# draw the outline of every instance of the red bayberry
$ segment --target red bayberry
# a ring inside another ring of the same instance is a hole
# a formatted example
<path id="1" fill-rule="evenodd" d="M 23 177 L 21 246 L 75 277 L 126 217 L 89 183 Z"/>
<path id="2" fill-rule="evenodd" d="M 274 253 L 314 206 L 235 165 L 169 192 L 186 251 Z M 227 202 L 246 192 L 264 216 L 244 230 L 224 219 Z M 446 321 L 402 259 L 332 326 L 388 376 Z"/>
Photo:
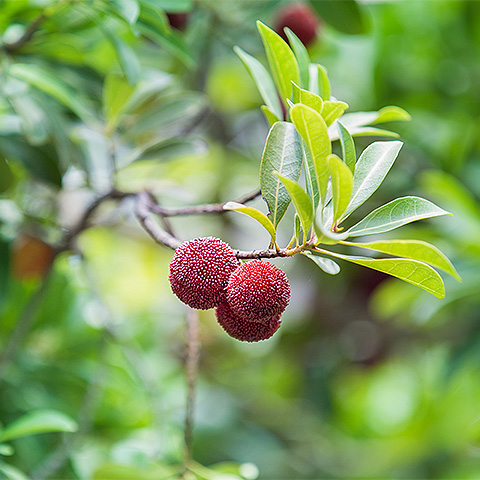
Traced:
<path id="1" fill-rule="evenodd" d="M 181 31 L 185 29 L 187 23 L 188 17 L 187 13 L 167 13 L 167 17 L 170 25 L 174 28 Z"/>
<path id="2" fill-rule="evenodd" d="M 172 290 L 180 300 L 195 309 L 208 309 L 218 306 L 226 297 L 226 288 L 230 274 L 238 267 L 238 262 L 232 249 L 224 242 L 216 238 L 209 237 L 207 238 L 200 238 L 185 242 L 177 248 L 170 264 L 170 271 L 169 278 Z"/>
<path id="3" fill-rule="evenodd" d="M 218 322 L 226 332 L 229 335 L 237 340 L 249 342 L 254 342 L 268 339 L 277 331 L 281 324 L 280 318 L 281 314 L 268 319 L 263 323 L 248 321 L 241 318 L 234 313 L 227 302 L 222 302 L 216 309 L 216 314 Z"/>
<path id="4" fill-rule="evenodd" d="M 319 24 L 318 18 L 308 5 L 301 3 L 290 3 L 292 4 L 287 4 L 279 11 L 275 25 L 276 32 L 286 41 L 288 40 L 284 32 L 284 28 L 287 27 L 293 31 L 302 42 L 304 45 L 308 46 L 316 38 L 317 28 Z"/>
<path id="5" fill-rule="evenodd" d="M 234 271 L 230 277 L 227 288 L 227 299 L 233 312 L 244 320 L 256 322 L 265 322 L 269 319 L 282 313 L 288 304 L 290 297 L 290 287 L 288 279 L 283 271 L 274 265 L 264 261 L 254 260 L 242 265 Z"/>

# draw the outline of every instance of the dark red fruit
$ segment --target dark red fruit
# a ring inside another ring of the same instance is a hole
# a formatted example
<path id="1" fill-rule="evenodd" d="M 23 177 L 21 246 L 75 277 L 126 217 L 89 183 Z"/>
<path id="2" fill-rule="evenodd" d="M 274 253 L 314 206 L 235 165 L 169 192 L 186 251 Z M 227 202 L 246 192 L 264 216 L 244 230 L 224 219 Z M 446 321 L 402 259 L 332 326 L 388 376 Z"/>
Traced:
<path id="1" fill-rule="evenodd" d="M 174 28 L 181 31 L 185 29 L 187 23 L 188 17 L 187 13 L 167 13 L 167 15 L 170 25 Z"/>
<path id="2" fill-rule="evenodd" d="M 273 317 L 282 314 L 288 304 L 290 297 L 290 287 L 288 279 L 283 271 L 269 262 L 254 260 L 242 265 L 234 271 L 230 277 L 227 288 L 227 299 L 233 312 L 244 320 L 254 322 L 266 322 Z"/>
<path id="3" fill-rule="evenodd" d="M 224 242 L 216 238 L 210 237 L 206 238 L 200 238 L 185 242 L 177 248 L 170 264 L 170 271 L 169 278 L 172 290 L 182 302 L 196 309 L 209 309 L 217 306 L 226 298 L 226 288 L 230 275 L 238 266 L 238 262 L 232 249 Z"/>
<path id="4" fill-rule="evenodd" d="M 13 246 L 12 255 L 12 272 L 14 277 L 20 280 L 45 277 L 52 265 L 56 253 L 52 246 L 37 238 L 22 232 L 16 239 Z"/>
<path id="5" fill-rule="evenodd" d="M 299 3 L 291 3 L 285 5 L 278 13 L 275 25 L 275 30 L 284 40 L 288 42 L 287 36 L 284 32 L 284 28 L 287 27 L 292 30 L 305 46 L 310 45 L 316 37 L 317 33 L 317 28 L 319 24 L 318 18 L 315 13 L 307 4 Z"/>
<path id="6" fill-rule="evenodd" d="M 218 322 L 226 332 L 229 335 L 237 340 L 249 342 L 255 342 L 268 339 L 277 331 L 281 324 L 280 319 L 281 315 L 277 315 L 269 319 L 263 323 L 247 321 L 239 317 L 232 311 L 228 302 L 222 302 L 216 309 L 216 314 Z"/>

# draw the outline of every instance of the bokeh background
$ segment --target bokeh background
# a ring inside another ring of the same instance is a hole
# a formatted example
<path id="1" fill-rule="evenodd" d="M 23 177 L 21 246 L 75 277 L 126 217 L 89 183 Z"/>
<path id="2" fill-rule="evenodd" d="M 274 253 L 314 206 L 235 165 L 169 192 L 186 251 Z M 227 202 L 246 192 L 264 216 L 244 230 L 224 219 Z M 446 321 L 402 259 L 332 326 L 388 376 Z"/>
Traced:
<path id="1" fill-rule="evenodd" d="M 59 254 L 50 269 L 53 248 L 93 199 L 113 185 L 124 190 L 150 189 L 166 207 L 232 200 L 258 188 L 259 163 L 268 128 L 259 108 L 261 101 L 253 83 L 231 48 L 235 45 L 264 60 L 264 52 L 254 24 L 258 18 L 274 28 L 282 8 L 293 2 L 188 0 L 0 0 L 0 421 L 5 427 L 29 412 L 47 409 L 62 413 L 79 424 L 77 432 L 19 436 L 0 448 L 0 474 L 6 478 L 131 479 L 173 478 L 183 454 L 185 308 L 170 291 L 167 275 L 172 252 L 153 243 L 133 219 L 131 202 L 104 205 L 95 217 L 96 225 L 78 237 L 78 251 Z M 400 1 L 345 2 L 343 11 L 328 2 L 304 3 L 318 19 L 317 38 L 308 45 L 312 60 L 327 66 L 334 96 L 349 103 L 351 111 L 375 110 L 386 105 L 399 105 L 412 115 L 411 122 L 394 124 L 405 145 L 391 173 L 361 214 L 400 195 L 421 194 L 455 215 L 401 228 L 403 238 L 420 238 L 434 243 L 452 259 L 464 282 L 446 278 L 447 297 L 442 301 L 412 286 L 357 266 L 343 264 L 339 276 L 327 276 L 304 257 L 273 261 L 288 273 L 293 295 L 279 332 L 267 342 L 246 345 L 230 338 L 217 326 L 213 311 L 200 312 L 201 350 L 194 448 L 199 478 L 302 479 L 340 478 L 437 479 L 478 479 L 480 472 L 480 3 L 475 1 Z M 215 235 L 244 250 L 267 247 L 268 237 L 249 218 L 231 214 L 171 219 L 176 232 L 181 239 Z M 45 15 L 28 41 L 14 45 L 40 15 Z M 372 139 L 361 138 L 355 141 L 359 153 Z M 288 224 L 279 238 L 289 242 Z M 253 204 L 264 209 L 261 199 Z"/>

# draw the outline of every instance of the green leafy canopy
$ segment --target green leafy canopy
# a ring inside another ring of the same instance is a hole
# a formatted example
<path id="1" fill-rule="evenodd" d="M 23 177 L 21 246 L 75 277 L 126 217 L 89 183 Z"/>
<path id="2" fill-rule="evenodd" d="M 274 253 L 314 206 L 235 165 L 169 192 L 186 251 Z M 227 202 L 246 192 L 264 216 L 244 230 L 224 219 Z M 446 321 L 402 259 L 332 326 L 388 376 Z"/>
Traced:
<path id="1" fill-rule="evenodd" d="M 254 80 L 265 103 L 262 110 L 271 126 L 266 142 L 260 166 L 260 183 L 262 195 L 268 206 L 268 216 L 258 210 L 238 204 L 228 203 L 225 208 L 241 212 L 257 220 L 269 233 L 272 245 L 276 240 L 278 227 L 291 202 L 295 211 L 293 239 L 285 250 L 289 256 L 300 252 L 309 258 L 326 273 L 335 275 L 341 270 L 336 262 L 324 257 L 331 256 L 389 274 L 421 288 L 440 298 L 445 295 L 443 281 L 433 267 L 441 269 L 460 280 L 457 272 L 446 256 L 432 245 L 415 240 L 386 240 L 367 243 L 349 242 L 348 238 L 353 238 L 381 234 L 415 221 L 449 214 L 444 210 L 426 199 L 414 196 L 401 197 L 375 209 L 348 229 L 341 226 L 353 212 L 365 203 L 378 189 L 398 157 L 403 144 L 399 140 L 377 141 L 367 146 L 358 158 L 353 138 L 357 136 L 398 137 L 395 132 L 371 126 L 392 121 L 409 121 L 410 115 L 397 106 L 385 107 L 376 112 L 345 113 L 349 105 L 332 96 L 332 89 L 327 70 L 322 66 L 311 63 L 307 51 L 290 29 L 285 30 L 292 48 L 276 33 L 261 22 L 256 22 L 265 49 L 268 69 L 260 61 L 236 46 L 235 50 Z M 338 243 L 355 248 L 364 248 L 391 256 L 386 258 L 374 258 L 336 253 L 319 247 Z M 332 142 L 340 140 L 342 158 L 332 154 Z M 294 238 L 296 247 L 291 247 Z"/>

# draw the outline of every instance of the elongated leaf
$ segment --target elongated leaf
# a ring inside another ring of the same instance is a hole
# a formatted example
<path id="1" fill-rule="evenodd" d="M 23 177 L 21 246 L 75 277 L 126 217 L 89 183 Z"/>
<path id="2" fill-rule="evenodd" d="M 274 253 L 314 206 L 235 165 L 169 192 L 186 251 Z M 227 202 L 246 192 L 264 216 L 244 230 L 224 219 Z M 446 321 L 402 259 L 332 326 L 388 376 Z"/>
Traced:
<path id="1" fill-rule="evenodd" d="M 402 108 L 395 106 L 387 106 L 376 112 L 357 112 L 345 114 L 342 121 L 345 127 L 349 129 L 353 127 L 361 127 L 369 125 L 394 121 L 407 121 L 411 120 L 411 116 Z"/>
<path id="2" fill-rule="evenodd" d="M 255 58 L 245 52 L 239 47 L 235 45 L 234 50 L 242 62 L 254 81 L 266 105 L 275 116 L 279 120 L 283 118 L 283 113 L 279 98 L 278 97 L 277 91 L 270 75 L 263 65 Z"/>
<path id="3" fill-rule="evenodd" d="M 126 80 L 122 75 L 111 73 L 105 79 L 103 90 L 103 105 L 104 113 L 107 123 L 107 127 L 111 128 L 115 126 L 119 117 L 132 94 L 134 89 Z"/>
<path id="4" fill-rule="evenodd" d="M 0 431 L 0 441 L 2 442 L 25 436 L 48 432 L 74 432 L 79 428 L 75 421 L 63 413 L 53 410 L 38 410 L 27 413 Z"/>
<path id="5" fill-rule="evenodd" d="M 305 251 L 301 253 L 311 260 L 320 268 L 326 273 L 332 275 L 337 275 L 340 271 L 340 267 L 337 263 L 330 259 L 318 255 L 318 253 L 309 251 Z"/>
<path id="6" fill-rule="evenodd" d="M 353 237 L 383 233 L 415 221 L 432 217 L 450 214 L 428 200 L 418 197 L 408 196 L 396 199 L 376 209 L 355 225 L 348 230 L 349 235 Z"/>
<path id="7" fill-rule="evenodd" d="M 324 0 L 320 1 L 311 1 L 311 4 L 323 20 L 328 23 L 341 32 L 349 34 L 358 34 L 367 33 L 369 29 L 369 24 L 363 12 L 361 5 L 355 0 Z"/>
<path id="8" fill-rule="evenodd" d="M 122 18 L 131 25 L 134 25 L 138 17 L 140 12 L 140 8 L 137 0 L 109 0 L 109 2 Z"/>
<path id="9" fill-rule="evenodd" d="M 349 204 L 353 186 L 353 175 L 348 167 L 340 158 L 335 155 L 329 155 L 328 162 L 331 175 L 332 183 L 333 218 L 333 222 L 337 221 L 345 211 Z"/>
<path id="10" fill-rule="evenodd" d="M 304 144 L 304 166 L 306 185 L 308 194 L 311 199 L 313 205 L 314 211 L 316 211 L 320 201 L 320 195 L 315 165 L 311 155 L 308 149 Z"/>
<path id="11" fill-rule="evenodd" d="M 432 268 L 424 263 L 414 260 L 399 258 L 375 259 L 357 256 L 351 256 L 318 249 L 319 252 L 382 272 L 405 281 L 421 288 L 441 299 L 445 297 L 445 289 L 443 281 L 439 274 Z"/>
<path id="12" fill-rule="evenodd" d="M 300 218 L 297 213 L 295 213 L 294 220 L 294 227 L 297 244 L 300 244 L 301 240 L 300 238 L 303 232 L 303 230 L 301 224 Z"/>
<path id="13" fill-rule="evenodd" d="M 343 115 L 343 112 L 348 108 L 348 104 L 344 102 L 338 101 L 324 101 L 323 106 L 322 115 L 328 127 L 336 120 Z"/>
<path id="14" fill-rule="evenodd" d="M 331 87 L 327 72 L 325 68 L 321 65 L 317 65 L 317 69 L 318 87 L 319 94 L 324 101 L 328 101 L 331 96 Z"/>
<path id="15" fill-rule="evenodd" d="M 320 95 L 319 82 L 319 68 L 317 64 L 311 63 L 309 66 L 309 81 L 308 90 L 312 93 L 317 94 L 315 95 Z"/>
<path id="16" fill-rule="evenodd" d="M 339 122 L 337 122 L 337 125 L 339 133 L 342 150 L 343 159 L 346 164 L 350 169 L 353 174 L 355 172 L 356 154 L 354 140 L 346 128 Z"/>
<path id="17" fill-rule="evenodd" d="M 42 91 L 55 98 L 68 108 L 87 124 L 95 122 L 93 116 L 85 106 L 87 102 L 81 98 L 80 94 L 72 89 L 56 76 L 50 72 L 34 64 L 27 64 L 15 63 L 9 67 L 8 72 L 11 76 L 22 80 L 28 83 L 34 87 Z"/>
<path id="18" fill-rule="evenodd" d="M 10 456 L 14 454 L 14 448 L 7 444 L 0 444 L 0 455 L 6 456 Z"/>
<path id="19" fill-rule="evenodd" d="M 274 226 L 270 219 L 262 212 L 255 208 L 246 206 L 242 204 L 235 202 L 228 202 L 222 207 L 226 210 L 230 210 L 237 211 L 251 217 L 261 224 L 268 232 L 272 238 L 272 242 L 275 242 L 276 238 L 276 231 Z"/>
<path id="20" fill-rule="evenodd" d="M 272 127 L 276 122 L 280 120 L 266 105 L 263 105 L 260 107 L 270 127 Z"/>
<path id="21" fill-rule="evenodd" d="M 314 214 L 313 207 L 310 198 L 300 185 L 297 182 L 282 176 L 277 173 L 277 177 L 281 180 L 288 192 L 294 204 L 302 225 L 303 231 L 307 234 L 312 223 Z"/>
<path id="22" fill-rule="evenodd" d="M 3 462 L 0 462 L 0 472 L 6 477 L 2 477 L 11 480 L 29 480 L 27 476 L 20 470 L 16 467 L 7 464 Z"/>
<path id="23" fill-rule="evenodd" d="M 294 32 L 288 28 L 284 28 L 285 32 L 296 57 L 299 69 L 300 79 L 300 86 L 303 88 L 308 88 L 309 84 L 309 72 L 310 58 L 307 50 L 305 46 L 300 39 L 296 36 Z"/>
<path id="24" fill-rule="evenodd" d="M 114 49 L 121 69 L 131 86 L 137 83 L 140 73 L 141 67 L 139 61 L 135 52 L 131 46 L 124 42 L 122 38 L 117 35 L 115 31 L 102 25 L 101 27 L 105 35 L 110 42 Z"/>
<path id="25" fill-rule="evenodd" d="M 290 114 L 293 123 L 305 142 L 314 161 L 317 176 L 321 199 L 323 203 L 325 201 L 329 174 L 327 158 L 331 151 L 331 144 L 328 135 L 327 127 L 324 120 L 320 114 L 311 108 L 301 104 L 297 104 L 291 109 Z"/>
<path id="26" fill-rule="evenodd" d="M 353 246 L 372 250 L 400 257 L 418 260 L 427 264 L 445 271 L 451 275 L 459 281 L 461 281 L 461 278 L 448 258 L 436 247 L 426 242 L 417 240 L 387 240 L 365 243 L 360 243 L 344 242 L 345 245 Z"/>
<path id="27" fill-rule="evenodd" d="M 362 153 L 356 165 L 354 179 L 351 201 L 342 219 L 344 219 L 352 212 L 366 201 L 378 188 L 393 164 L 403 144 L 401 141 L 392 141 L 390 142 L 376 142 L 368 146 Z"/>
<path id="28" fill-rule="evenodd" d="M 293 82 L 294 98 L 295 103 L 300 103 L 304 105 L 308 106 L 316 111 L 321 114 L 323 109 L 323 102 L 320 96 L 301 88 L 294 83 Z"/>
<path id="29" fill-rule="evenodd" d="M 292 87 L 291 81 L 300 84 L 300 76 L 297 61 L 293 52 L 285 41 L 275 32 L 261 22 L 257 20 L 257 26 L 261 36 L 265 49 L 267 55 L 267 59 L 274 79 L 283 101 L 291 97 Z"/>
<path id="30" fill-rule="evenodd" d="M 272 127 L 267 138 L 262 158 L 260 170 L 260 184 L 263 198 L 265 199 L 269 208 L 269 216 L 276 227 L 285 213 L 291 200 L 289 195 L 285 187 L 280 180 L 273 172 L 277 172 L 288 179 L 295 181 L 299 178 L 303 159 L 303 154 L 301 140 L 293 124 L 286 122 L 277 122 Z"/>

